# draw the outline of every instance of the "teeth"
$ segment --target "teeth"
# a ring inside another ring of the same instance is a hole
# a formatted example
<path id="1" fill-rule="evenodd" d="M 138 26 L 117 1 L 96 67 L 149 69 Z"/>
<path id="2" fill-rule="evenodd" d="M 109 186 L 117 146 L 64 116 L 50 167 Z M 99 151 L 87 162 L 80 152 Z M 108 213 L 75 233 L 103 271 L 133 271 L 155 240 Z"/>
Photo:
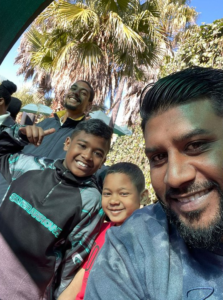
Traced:
<path id="1" fill-rule="evenodd" d="M 193 195 L 188 197 L 178 198 L 177 200 L 182 203 L 186 203 L 189 202 L 194 201 L 208 193 L 208 190 L 200 192 L 199 192 Z"/>
<path id="2" fill-rule="evenodd" d="M 87 165 L 80 161 L 77 162 L 80 166 L 87 167 Z"/>

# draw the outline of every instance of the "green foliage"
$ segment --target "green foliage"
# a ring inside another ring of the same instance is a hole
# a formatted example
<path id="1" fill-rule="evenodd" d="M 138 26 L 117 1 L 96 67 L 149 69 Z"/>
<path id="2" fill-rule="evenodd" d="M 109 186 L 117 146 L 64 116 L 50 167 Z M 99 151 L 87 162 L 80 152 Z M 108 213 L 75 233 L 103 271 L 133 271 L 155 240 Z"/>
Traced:
<path id="1" fill-rule="evenodd" d="M 143 6 L 139 0 L 102 0 L 98 1 L 92 0 L 84 1 L 58 0 L 52 2 L 37 18 L 23 37 L 20 46 L 19 53 L 16 59 L 16 63 L 22 64 L 18 74 L 24 74 L 26 79 L 33 77 L 33 81 L 44 89 L 54 87 L 55 102 L 60 102 L 65 89 L 73 82 L 79 78 L 89 80 L 96 91 L 95 103 L 102 104 L 108 93 L 111 93 L 111 105 L 121 79 L 126 76 L 133 79 L 142 80 L 145 73 L 139 69 L 139 65 L 146 67 L 159 63 L 160 53 L 157 41 L 161 39 L 162 35 L 157 25 L 159 12 L 156 0 L 151 1 L 145 0 Z"/>
<path id="2" fill-rule="evenodd" d="M 111 165 L 120 162 L 130 162 L 135 164 L 139 166 L 143 172 L 145 177 L 146 183 L 146 187 L 149 191 L 149 200 L 147 204 L 151 203 L 156 201 L 156 197 L 153 189 L 151 184 L 150 173 L 150 168 L 148 160 L 144 152 L 145 147 L 144 144 L 144 140 L 143 135 L 141 129 L 139 125 L 138 125 L 133 128 L 132 127 L 133 133 L 131 136 L 126 136 L 118 137 L 112 146 L 110 151 L 107 157 L 106 165 L 110 166 Z"/>
<path id="3" fill-rule="evenodd" d="M 198 66 L 219 68 L 223 68 L 223 19 L 219 19 L 210 24 L 206 24 L 199 26 L 195 26 L 191 29 L 185 32 L 183 42 L 179 43 L 179 47 L 175 54 L 174 59 L 167 56 L 161 69 L 160 76 L 161 78 L 169 74 L 191 66 Z"/>
<path id="4" fill-rule="evenodd" d="M 46 97 L 37 92 L 35 88 L 24 85 L 15 93 L 14 92 L 13 96 L 16 97 L 22 101 L 22 107 L 26 105 L 32 103 L 39 104 L 41 103 L 45 105 L 50 106 L 52 102 L 52 98 L 50 97 Z"/>

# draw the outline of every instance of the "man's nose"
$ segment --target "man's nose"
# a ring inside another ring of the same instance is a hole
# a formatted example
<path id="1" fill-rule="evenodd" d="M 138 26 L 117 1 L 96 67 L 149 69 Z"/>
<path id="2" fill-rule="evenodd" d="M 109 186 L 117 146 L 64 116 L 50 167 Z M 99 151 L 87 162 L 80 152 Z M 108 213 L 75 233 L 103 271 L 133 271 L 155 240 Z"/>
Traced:
<path id="1" fill-rule="evenodd" d="M 79 96 L 80 90 L 78 89 L 77 88 L 74 92 L 74 94 Z"/>
<path id="2" fill-rule="evenodd" d="M 166 172 L 164 179 L 164 183 L 168 185 L 169 187 L 178 188 L 194 180 L 196 176 L 196 171 L 195 167 L 191 164 L 191 162 L 189 158 L 183 154 L 179 153 L 175 154 L 173 154 L 168 156 L 168 162 Z"/>

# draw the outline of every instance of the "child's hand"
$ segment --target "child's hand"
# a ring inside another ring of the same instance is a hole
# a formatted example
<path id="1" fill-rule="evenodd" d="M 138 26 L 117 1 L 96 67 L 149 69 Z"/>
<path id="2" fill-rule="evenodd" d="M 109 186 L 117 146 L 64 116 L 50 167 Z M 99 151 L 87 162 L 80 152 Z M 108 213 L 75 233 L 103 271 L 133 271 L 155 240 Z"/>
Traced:
<path id="1" fill-rule="evenodd" d="M 53 133 L 56 130 L 53 128 L 49 129 L 44 131 L 41 127 L 38 127 L 34 125 L 32 126 L 21 127 L 20 129 L 19 129 L 22 134 L 26 136 L 29 142 L 37 146 L 39 146 L 41 143 L 44 137 L 45 136 Z"/>

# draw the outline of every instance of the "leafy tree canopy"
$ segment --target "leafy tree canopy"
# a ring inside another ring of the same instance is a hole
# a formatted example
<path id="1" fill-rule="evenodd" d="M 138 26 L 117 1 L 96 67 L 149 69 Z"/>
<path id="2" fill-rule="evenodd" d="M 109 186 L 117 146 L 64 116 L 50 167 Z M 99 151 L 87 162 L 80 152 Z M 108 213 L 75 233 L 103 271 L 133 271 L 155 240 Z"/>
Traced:
<path id="1" fill-rule="evenodd" d="M 166 56 L 163 64 L 160 71 L 160 77 L 163 77 L 174 72 L 193 66 L 198 66 L 219 68 L 223 68 L 223 19 L 219 19 L 210 24 L 204 24 L 200 26 L 195 26 L 188 30 L 184 33 L 182 42 L 180 42 L 177 50 L 174 57 Z"/>

